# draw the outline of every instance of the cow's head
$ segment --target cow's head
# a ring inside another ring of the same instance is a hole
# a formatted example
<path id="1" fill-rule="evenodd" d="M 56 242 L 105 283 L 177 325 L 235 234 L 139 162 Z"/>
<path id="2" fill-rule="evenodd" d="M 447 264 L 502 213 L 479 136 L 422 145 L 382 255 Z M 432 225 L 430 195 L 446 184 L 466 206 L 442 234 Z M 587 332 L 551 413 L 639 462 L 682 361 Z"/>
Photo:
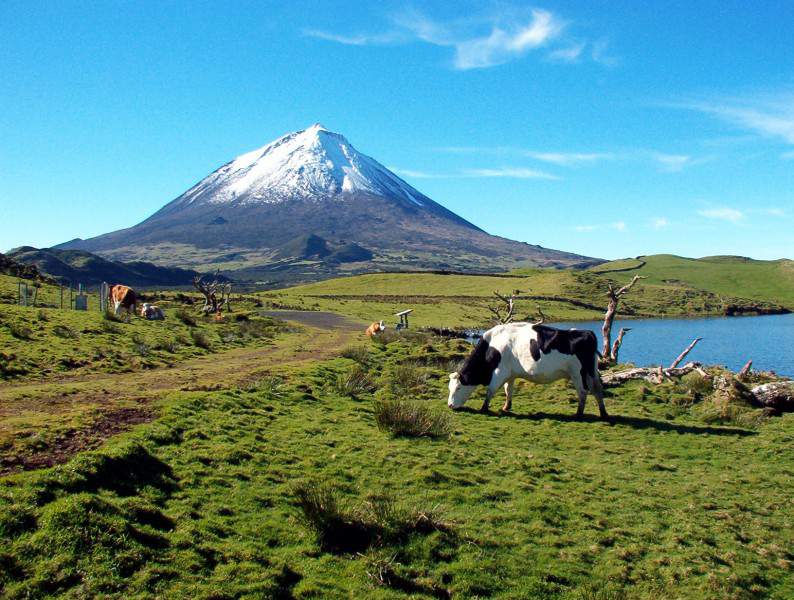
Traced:
<path id="1" fill-rule="evenodd" d="M 467 385 L 460 382 L 460 373 L 454 372 L 449 375 L 449 392 L 448 405 L 452 410 L 461 408 L 468 400 L 475 387 L 474 385 Z"/>
<path id="2" fill-rule="evenodd" d="M 386 329 L 386 327 L 383 320 L 380 320 L 378 326 L 379 324 L 379 330 L 382 331 Z"/>

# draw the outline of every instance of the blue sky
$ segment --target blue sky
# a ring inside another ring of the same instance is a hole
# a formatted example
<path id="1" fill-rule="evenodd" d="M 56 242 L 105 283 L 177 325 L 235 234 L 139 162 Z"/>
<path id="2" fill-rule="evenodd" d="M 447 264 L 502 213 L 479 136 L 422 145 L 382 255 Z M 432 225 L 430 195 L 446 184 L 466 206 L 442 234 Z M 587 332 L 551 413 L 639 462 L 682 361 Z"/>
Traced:
<path id="1" fill-rule="evenodd" d="M 785 24 L 794 23 L 794 3 L 789 1 L 749 2 L 413 2 L 184 2 L 24 2 L 5 0 L 0 11 L 0 250 L 24 244 L 47 246 L 76 237 L 88 237 L 138 223 L 226 161 L 286 133 L 319 122 L 345 135 L 358 149 L 393 169 L 421 191 L 492 233 L 545 246 L 608 258 L 667 252 L 691 256 L 738 254 L 761 258 L 794 257 L 794 38 Z"/>

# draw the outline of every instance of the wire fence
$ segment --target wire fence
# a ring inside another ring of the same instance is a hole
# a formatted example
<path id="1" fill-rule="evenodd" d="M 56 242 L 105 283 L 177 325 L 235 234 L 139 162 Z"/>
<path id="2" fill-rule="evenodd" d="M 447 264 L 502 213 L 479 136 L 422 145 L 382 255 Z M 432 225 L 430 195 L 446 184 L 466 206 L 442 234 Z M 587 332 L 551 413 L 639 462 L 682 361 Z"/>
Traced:
<path id="1" fill-rule="evenodd" d="M 41 308 L 56 308 L 88 311 L 86 310 L 104 311 L 107 307 L 107 283 L 94 286 L 85 286 L 81 283 L 73 283 L 57 285 L 28 280 L 19 279 L 17 287 L 17 303 L 21 306 Z"/>

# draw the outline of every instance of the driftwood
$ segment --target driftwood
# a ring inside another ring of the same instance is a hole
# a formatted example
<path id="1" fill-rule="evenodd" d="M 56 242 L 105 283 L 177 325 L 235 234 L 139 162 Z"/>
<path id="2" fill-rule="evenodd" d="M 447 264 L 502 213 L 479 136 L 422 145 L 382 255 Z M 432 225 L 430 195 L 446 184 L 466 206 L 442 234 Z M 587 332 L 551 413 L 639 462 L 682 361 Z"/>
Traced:
<path id="1" fill-rule="evenodd" d="M 230 282 L 225 282 L 219 281 L 216 273 L 216 278 L 211 281 L 204 281 L 203 277 L 199 276 L 194 277 L 193 281 L 193 285 L 204 297 L 204 305 L 201 310 L 202 313 L 220 315 L 225 308 L 231 313 L 230 301 L 232 285 Z"/>
<path id="2" fill-rule="evenodd" d="M 634 368 L 613 373 L 607 373 L 602 376 L 602 383 L 606 386 L 613 386 L 621 384 L 631 380 L 642 379 L 652 383 L 659 383 L 665 378 L 680 377 L 689 373 L 695 371 L 705 374 L 700 363 L 690 362 L 681 367 L 670 368 L 656 367 L 650 367 Z"/>
<path id="3" fill-rule="evenodd" d="M 629 328 L 621 328 L 619 332 L 617 337 L 612 345 L 610 357 L 610 360 L 616 362 L 617 364 L 619 351 L 622 344 L 623 338 L 625 334 L 632 330 Z"/>
<path id="4" fill-rule="evenodd" d="M 635 275 L 629 283 L 616 290 L 614 288 L 611 283 L 608 286 L 608 304 L 603 323 L 602 330 L 603 345 L 602 346 L 602 363 L 609 365 L 617 363 L 617 356 L 612 354 L 613 346 L 611 336 L 613 322 L 616 315 L 619 302 L 621 297 L 627 293 L 640 279 L 644 279 L 645 276 Z M 619 350 L 620 344 L 614 349 Z M 623 336 L 627 332 L 624 329 Z M 622 336 L 620 340 L 622 344 Z"/>
<path id="5" fill-rule="evenodd" d="M 742 379 L 746 378 L 749 374 L 752 368 L 753 360 L 748 360 L 747 362 L 738 373 L 737 376 L 738 378 Z"/>
<path id="6" fill-rule="evenodd" d="M 697 343 L 703 339 L 699 337 L 693 340 L 690 344 L 673 362 L 670 366 L 670 368 L 674 368 L 678 366 L 689 353 L 697 344 Z"/>
<path id="7" fill-rule="evenodd" d="M 794 381 L 778 381 L 757 386 L 751 389 L 751 392 L 760 405 L 764 407 L 773 409 L 779 412 L 794 412 Z"/>

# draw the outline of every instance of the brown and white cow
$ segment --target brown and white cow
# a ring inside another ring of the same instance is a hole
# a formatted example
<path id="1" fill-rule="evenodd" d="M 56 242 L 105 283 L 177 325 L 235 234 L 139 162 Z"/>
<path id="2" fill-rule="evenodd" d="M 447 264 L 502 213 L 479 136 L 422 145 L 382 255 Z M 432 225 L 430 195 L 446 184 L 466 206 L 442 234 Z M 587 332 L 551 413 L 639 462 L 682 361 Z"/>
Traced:
<path id="1" fill-rule="evenodd" d="M 372 323 L 366 330 L 366 335 L 369 337 L 373 337 L 377 335 L 381 332 L 385 330 L 386 328 L 384 321 L 380 320 L 382 321 Z"/>
<path id="2" fill-rule="evenodd" d="M 130 316 L 136 312 L 137 296 L 134 290 L 127 286 L 120 284 L 116 284 L 109 287 L 108 300 L 113 305 L 114 313 L 118 316 L 123 308 Z"/>
<path id="3" fill-rule="evenodd" d="M 163 311 L 160 307 L 149 303 L 144 303 L 141 308 L 140 315 L 143 318 L 147 320 L 164 320 L 165 318 Z"/>

